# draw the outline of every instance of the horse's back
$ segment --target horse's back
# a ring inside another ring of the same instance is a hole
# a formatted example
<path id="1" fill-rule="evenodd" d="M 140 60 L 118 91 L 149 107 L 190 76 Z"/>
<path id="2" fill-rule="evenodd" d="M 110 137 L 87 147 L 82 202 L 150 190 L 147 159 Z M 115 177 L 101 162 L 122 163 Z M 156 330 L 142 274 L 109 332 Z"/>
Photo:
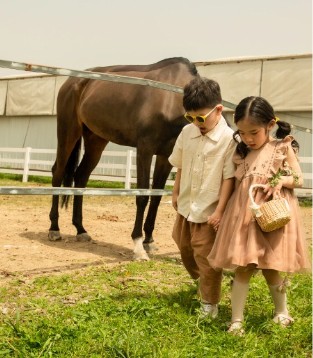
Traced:
<path id="1" fill-rule="evenodd" d="M 135 77 L 157 81 L 183 87 L 187 83 L 197 74 L 197 70 L 194 64 L 187 59 L 179 57 L 167 59 L 149 65 L 120 65 L 89 68 L 88 71 L 94 72 L 107 73 L 124 76 Z M 58 96 L 58 105 L 61 107 L 65 102 L 68 107 L 68 100 L 78 100 L 82 99 L 82 92 L 86 97 L 95 96 L 106 96 L 111 92 L 118 92 L 120 96 L 124 93 L 134 93 L 153 92 L 159 96 L 174 95 L 170 91 L 158 90 L 149 86 L 128 84 L 120 82 L 87 79 L 83 78 L 69 77 L 61 87 Z"/>
<path id="2" fill-rule="evenodd" d="M 183 111 L 181 94 L 148 86 L 118 82 L 73 78 L 69 78 L 64 84 L 59 93 L 58 102 L 58 108 L 70 122 L 70 115 L 73 111 L 78 123 L 83 124 L 99 137 L 118 144 L 136 147 L 141 138 L 148 137 L 156 143 L 166 140 L 168 135 L 176 136 L 184 124 L 182 116 Z M 182 87 L 197 75 L 196 67 L 185 58 L 171 58 L 149 65 L 124 65 L 91 68 L 89 71 L 149 79 Z M 179 123 L 174 122 L 179 118 Z"/>
<path id="3" fill-rule="evenodd" d="M 84 82 L 80 80 L 75 85 L 78 89 L 81 83 L 85 85 L 83 96 L 81 98 L 81 105 L 90 108 L 93 106 L 99 107 L 101 102 L 103 107 L 111 106 L 119 108 L 131 105 L 132 110 L 135 110 L 136 104 L 140 104 L 141 109 L 146 105 L 155 111 L 157 105 L 161 105 L 165 101 L 175 102 L 175 106 L 179 102 L 181 108 L 181 95 L 171 91 L 160 89 L 146 85 L 141 85 L 109 81 L 89 80 Z M 136 77 L 160 82 L 182 87 L 192 79 L 197 73 L 196 67 L 186 59 L 181 57 L 163 60 L 154 64 L 148 65 L 122 65 L 92 68 L 91 71 L 131 77 Z"/>
<path id="4" fill-rule="evenodd" d="M 144 78 L 153 80 L 157 81 L 161 81 L 170 77 L 172 81 L 171 84 L 176 85 L 184 85 L 186 82 L 186 78 L 188 79 L 192 76 L 197 76 L 197 70 L 194 64 L 187 59 L 180 57 L 174 57 L 176 58 L 171 58 L 160 61 L 159 62 L 147 65 L 121 65 L 101 67 L 97 67 L 89 69 L 89 71 L 96 72 L 117 74 L 127 76 Z"/>

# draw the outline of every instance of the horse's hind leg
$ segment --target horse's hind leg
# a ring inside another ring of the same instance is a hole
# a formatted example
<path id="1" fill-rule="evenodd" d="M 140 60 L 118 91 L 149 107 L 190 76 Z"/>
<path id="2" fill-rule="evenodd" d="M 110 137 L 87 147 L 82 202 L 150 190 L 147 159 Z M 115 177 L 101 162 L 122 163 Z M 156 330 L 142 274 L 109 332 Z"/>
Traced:
<path id="1" fill-rule="evenodd" d="M 75 173 L 74 177 L 74 181 L 75 187 L 80 188 L 86 187 L 88 181 L 91 173 L 97 165 L 101 157 L 103 151 L 108 142 L 105 140 L 95 135 L 88 131 L 88 134 L 84 133 L 85 152 L 81 162 L 78 167 Z M 77 241 L 87 241 L 92 240 L 83 226 L 83 217 L 82 212 L 83 200 L 83 196 L 74 195 L 73 207 L 72 224 L 76 227 L 77 231 Z"/>
<path id="2" fill-rule="evenodd" d="M 151 196 L 150 203 L 147 215 L 144 226 L 145 238 L 144 242 L 144 246 L 147 252 L 152 252 L 155 248 L 153 244 L 153 232 L 155 225 L 156 218 L 159 205 L 161 200 L 161 196 Z M 153 176 L 153 180 L 152 189 L 164 189 L 167 179 L 172 167 L 168 161 L 167 157 L 158 155 L 156 160 L 154 172 Z"/>

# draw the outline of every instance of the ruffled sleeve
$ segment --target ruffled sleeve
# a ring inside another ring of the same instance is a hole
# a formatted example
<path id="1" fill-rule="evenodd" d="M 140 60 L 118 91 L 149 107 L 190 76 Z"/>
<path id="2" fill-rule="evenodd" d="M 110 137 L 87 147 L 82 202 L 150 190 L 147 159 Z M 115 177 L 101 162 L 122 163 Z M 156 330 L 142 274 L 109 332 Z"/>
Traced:
<path id="1" fill-rule="evenodd" d="M 274 157 L 270 168 L 270 172 L 268 176 L 269 177 L 273 176 L 272 175 L 277 173 L 279 169 L 285 169 L 289 166 L 286 160 L 288 150 L 293 150 L 291 144 L 294 139 L 291 135 L 287 136 L 284 139 L 278 140 L 277 139 L 276 146 Z"/>

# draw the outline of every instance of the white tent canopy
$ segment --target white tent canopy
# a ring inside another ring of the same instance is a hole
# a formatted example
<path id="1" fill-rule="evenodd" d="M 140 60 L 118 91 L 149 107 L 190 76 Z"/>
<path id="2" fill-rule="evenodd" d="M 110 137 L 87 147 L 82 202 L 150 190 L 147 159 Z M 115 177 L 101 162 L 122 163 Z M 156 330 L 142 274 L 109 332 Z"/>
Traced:
<path id="1" fill-rule="evenodd" d="M 199 72 L 202 76 L 214 79 L 220 84 L 224 100 L 236 104 L 244 97 L 252 95 L 260 95 L 268 99 L 276 111 L 311 111 L 312 105 L 312 54 L 275 57 L 230 59 L 205 62 L 195 62 Z M 60 87 L 67 77 L 51 75 L 35 75 L 16 78 L 6 78 L 0 79 L 0 116 L 56 115 L 56 99 Z"/>
<path id="2" fill-rule="evenodd" d="M 195 63 L 201 75 L 215 80 L 220 84 L 222 92 L 223 99 L 236 104 L 245 97 L 250 96 L 261 96 L 267 99 L 273 106 L 276 112 L 281 111 L 312 111 L 312 54 L 300 55 L 280 57 L 252 58 L 221 60 L 207 62 L 197 62 Z"/>

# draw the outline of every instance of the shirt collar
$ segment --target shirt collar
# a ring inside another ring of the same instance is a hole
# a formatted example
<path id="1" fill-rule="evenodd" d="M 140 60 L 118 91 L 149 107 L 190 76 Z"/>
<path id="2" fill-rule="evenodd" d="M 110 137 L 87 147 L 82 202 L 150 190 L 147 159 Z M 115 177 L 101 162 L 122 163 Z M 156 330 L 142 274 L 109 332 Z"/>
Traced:
<path id="1" fill-rule="evenodd" d="M 212 140 L 216 142 L 218 142 L 224 132 L 225 127 L 228 127 L 227 123 L 223 116 L 222 115 L 219 121 L 215 127 L 212 130 L 205 134 L 205 136 L 209 137 Z M 201 132 L 199 130 L 195 125 L 191 124 L 190 124 L 193 128 L 191 135 L 191 138 L 194 138 L 202 136 Z"/>

